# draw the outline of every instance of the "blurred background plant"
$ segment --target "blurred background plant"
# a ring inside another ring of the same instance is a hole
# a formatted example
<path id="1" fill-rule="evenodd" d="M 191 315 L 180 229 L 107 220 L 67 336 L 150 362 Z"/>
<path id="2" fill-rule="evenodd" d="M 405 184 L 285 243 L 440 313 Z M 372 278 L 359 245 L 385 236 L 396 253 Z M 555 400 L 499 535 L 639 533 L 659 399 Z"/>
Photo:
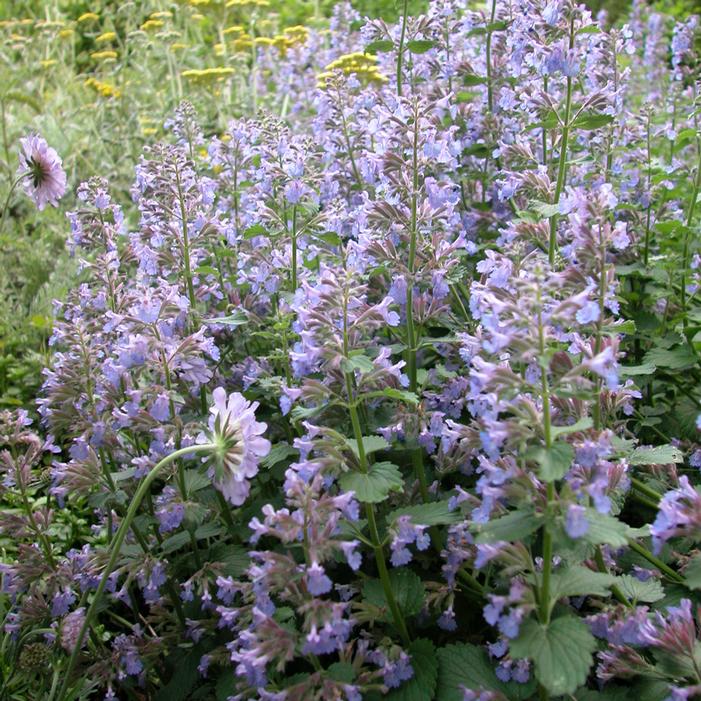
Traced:
<path id="1" fill-rule="evenodd" d="M 126 194 L 142 146 L 162 138 L 165 118 L 184 97 L 194 103 L 209 135 L 220 133 L 228 119 L 264 107 L 250 81 L 261 47 L 290 46 L 304 42 L 306 27 L 324 27 L 335 0 L 213 0 L 114 2 L 89 2 L 65 0 L 7 0 L 0 4 L 0 71 L 5 78 L 0 89 L 1 166 L 0 196 L 4 200 L 18 161 L 13 145 L 32 128 L 43 134 L 62 156 L 71 188 L 97 172 L 109 178 L 116 191 Z M 9 213 L 9 225 L 0 236 L 0 406 L 26 405 L 39 387 L 52 316 L 51 302 L 75 282 L 78 267 L 65 251 L 66 230 L 65 211 L 73 205 L 69 195 L 58 210 L 43 214 L 41 223 L 28 202 L 15 198 Z M 404 4 L 398 0 L 355 0 L 354 7 L 362 14 L 395 21 Z M 592 0 L 588 3 L 594 13 L 604 9 L 613 23 L 624 17 L 629 4 L 626 0 Z M 669 17 L 680 17 L 701 9 L 699 0 L 655 2 Z M 409 14 L 419 14 L 427 4 L 424 0 L 408 0 Z"/>

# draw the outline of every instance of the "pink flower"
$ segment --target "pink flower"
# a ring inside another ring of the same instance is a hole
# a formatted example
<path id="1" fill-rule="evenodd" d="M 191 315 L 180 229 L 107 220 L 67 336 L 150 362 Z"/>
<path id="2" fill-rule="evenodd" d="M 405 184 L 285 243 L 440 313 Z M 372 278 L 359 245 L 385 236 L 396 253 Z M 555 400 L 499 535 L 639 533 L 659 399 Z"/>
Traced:
<path id="1" fill-rule="evenodd" d="M 54 149 L 48 146 L 47 142 L 39 135 L 34 134 L 20 140 L 21 148 L 19 159 L 20 163 L 17 173 L 23 180 L 24 188 L 28 195 L 32 197 L 39 210 L 43 210 L 47 203 L 56 206 L 66 190 L 66 175 L 62 167 L 62 160 Z"/>
<path id="2" fill-rule="evenodd" d="M 258 406 L 257 402 L 250 403 L 242 394 L 235 392 L 227 396 L 223 387 L 218 387 L 213 392 L 214 405 L 210 409 L 209 427 L 213 435 L 213 441 L 218 446 L 216 464 L 210 471 L 214 484 L 231 504 L 238 506 L 244 503 L 250 491 L 250 484 L 248 480 L 257 474 L 260 459 L 268 454 L 271 446 L 270 441 L 260 436 L 267 430 L 267 424 L 255 421 L 255 411 Z"/>

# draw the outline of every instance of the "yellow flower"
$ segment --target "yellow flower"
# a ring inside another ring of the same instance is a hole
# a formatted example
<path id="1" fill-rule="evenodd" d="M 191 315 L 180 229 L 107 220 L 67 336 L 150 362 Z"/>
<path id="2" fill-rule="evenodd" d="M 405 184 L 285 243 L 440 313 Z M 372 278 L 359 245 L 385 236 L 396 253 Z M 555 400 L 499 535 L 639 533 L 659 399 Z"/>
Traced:
<path id="1" fill-rule="evenodd" d="M 140 26 L 143 31 L 148 31 L 148 30 L 160 28 L 164 26 L 164 21 L 156 19 L 149 19 Z"/>
<path id="2" fill-rule="evenodd" d="M 116 32 L 106 32 L 101 34 L 95 38 L 95 42 L 98 44 L 112 41 L 112 40 L 116 39 Z"/>
<path id="3" fill-rule="evenodd" d="M 254 40 L 255 45 L 266 46 L 271 46 L 274 44 L 274 40 L 272 38 L 266 37 L 256 37 Z"/>
<path id="4" fill-rule="evenodd" d="M 150 127 L 144 127 L 146 128 L 142 128 L 142 134 L 145 136 L 150 136 L 156 134 L 158 130 L 156 128 Z"/>
<path id="5" fill-rule="evenodd" d="M 84 83 L 85 87 L 90 87 L 104 97 L 112 97 L 119 98 L 121 95 L 121 91 L 114 86 L 108 83 L 100 81 L 94 78 L 88 78 Z"/>
<path id="6" fill-rule="evenodd" d="M 150 16 L 151 19 L 160 19 L 171 18 L 173 14 L 169 11 L 156 11 L 158 12 L 153 12 Z"/>
<path id="7" fill-rule="evenodd" d="M 66 38 L 70 37 L 74 34 L 74 30 L 70 28 L 67 28 L 60 31 L 59 30 L 58 36 L 62 38 Z"/>
<path id="8" fill-rule="evenodd" d="M 102 51 L 94 52 L 90 54 L 90 57 L 95 60 L 115 60 L 118 56 L 117 52 L 110 50 L 104 50 Z"/>
<path id="9" fill-rule="evenodd" d="M 40 65 L 44 68 L 48 68 L 56 64 L 58 62 L 54 59 L 45 59 L 40 61 Z"/>
<path id="10" fill-rule="evenodd" d="M 244 27 L 240 25 L 233 25 L 223 30 L 222 34 L 226 36 L 230 34 L 240 34 L 244 33 Z"/>
<path id="11" fill-rule="evenodd" d="M 197 83 L 217 82 L 233 75 L 234 69 L 230 67 L 216 67 L 218 68 L 198 69 L 192 69 L 186 70 L 181 73 L 181 76 Z"/>
<path id="12" fill-rule="evenodd" d="M 235 51 L 241 51 L 245 50 L 250 49 L 253 44 L 252 38 L 245 34 L 245 36 L 235 40 L 232 45 Z"/>
<path id="13" fill-rule="evenodd" d="M 185 49 L 188 45 L 185 43 L 179 42 L 175 42 L 170 45 L 170 49 L 173 51 L 177 51 Z"/>
<path id="14" fill-rule="evenodd" d="M 78 17 L 77 21 L 80 23 L 85 22 L 91 21 L 95 21 L 99 20 L 99 16 L 95 13 L 91 12 L 86 12 Z"/>

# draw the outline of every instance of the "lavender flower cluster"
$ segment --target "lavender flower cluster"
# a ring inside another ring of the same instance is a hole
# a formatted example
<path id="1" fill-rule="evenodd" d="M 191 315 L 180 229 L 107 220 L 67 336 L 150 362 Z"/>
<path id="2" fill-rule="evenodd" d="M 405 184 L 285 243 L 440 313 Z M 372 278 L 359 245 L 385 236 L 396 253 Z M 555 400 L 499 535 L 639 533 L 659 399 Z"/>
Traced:
<path id="1" fill-rule="evenodd" d="M 52 352 L 38 403 L 43 440 L 24 411 L 0 415 L 2 486 L 1 532 L 17 541 L 17 557 L 1 564 L 6 645 L 31 673 L 57 670 L 45 698 L 212 698 L 235 701 L 370 700 L 689 699 L 701 697 L 701 511 L 698 391 L 678 375 L 699 376 L 699 253 L 695 208 L 701 188 L 696 17 L 676 24 L 636 1 L 627 24 L 615 28 L 569 0 L 491 1 L 484 12 L 464 0 L 435 0 L 425 16 L 362 22 L 347 3 L 337 3 L 329 32 L 315 32 L 268 67 L 262 55 L 252 78 L 262 112 L 231 121 L 223 135 L 206 134 L 188 102 L 168 121 L 172 141 L 147 147 L 136 169 L 131 204 L 122 208 L 101 176 L 79 186 L 68 245 L 81 262 L 81 280 L 56 310 Z M 64 193 L 58 172 L 37 201 L 40 207 Z M 87 517 L 68 527 L 66 513 L 82 511 Z"/>

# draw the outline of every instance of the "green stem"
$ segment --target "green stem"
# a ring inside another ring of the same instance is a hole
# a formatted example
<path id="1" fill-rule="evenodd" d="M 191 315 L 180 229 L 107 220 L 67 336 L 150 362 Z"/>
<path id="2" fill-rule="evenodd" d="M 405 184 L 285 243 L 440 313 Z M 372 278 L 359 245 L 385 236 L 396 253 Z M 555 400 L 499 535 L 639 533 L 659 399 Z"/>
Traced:
<path id="1" fill-rule="evenodd" d="M 77 638 L 64 675 L 64 679 L 58 692 L 57 701 L 64 701 L 72 672 L 75 667 L 85 636 L 90 628 L 109 578 L 115 567 L 123 543 L 139 508 L 154 481 L 165 466 L 181 457 L 195 453 L 211 452 L 217 449 L 213 443 L 186 447 L 175 451 L 161 460 L 146 476 L 140 484 L 130 504 L 128 511 L 117 532 L 110 548 L 110 556 Z M 48 701 L 54 701 L 52 696 Z"/>
<path id="2" fill-rule="evenodd" d="M 629 545 L 631 549 L 652 564 L 670 579 L 677 583 L 683 583 L 685 582 L 684 578 L 667 565 L 645 548 L 635 541 L 630 541 Z"/>
<path id="3" fill-rule="evenodd" d="M 553 201 L 555 205 L 559 204 L 560 197 L 565 184 L 568 144 L 570 128 L 570 121 L 572 104 L 573 84 L 572 78 L 568 76 L 566 84 L 566 95 L 565 112 L 560 147 L 558 166 L 558 174 L 556 184 L 556 188 Z M 554 264 L 557 250 L 557 229 L 558 215 L 556 212 L 550 219 L 550 235 L 548 253 L 550 265 Z M 574 16 L 570 22 L 570 36 L 569 45 L 570 51 L 574 46 Z"/>
<path id="4" fill-rule="evenodd" d="M 292 259 L 291 264 L 291 285 L 293 294 L 297 291 L 297 253 L 298 255 L 297 246 L 297 206 L 294 204 L 292 214 L 291 250 L 291 255 Z"/>
<path id="5" fill-rule="evenodd" d="M 406 625 L 393 592 L 385 560 L 383 545 L 378 532 L 373 503 L 365 503 L 365 510 L 379 576 L 394 623 L 401 636 L 403 642 L 407 647 L 411 642 Z M 348 406 L 353 432 L 357 447 L 358 457 L 361 473 L 368 474 L 368 462 L 364 447 L 362 429 L 357 409 L 352 374 L 345 371 L 345 383 L 348 396 Z M 347 313 L 348 296 L 347 292 L 344 296 L 343 309 L 343 343 L 344 357 L 348 358 L 349 346 L 348 342 Z"/>
<path id="6" fill-rule="evenodd" d="M 650 196 L 651 192 L 651 177 L 652 173 L 651 150 L 651 116 L 648 111 L 647 118 L 646 140 L 647 148 L 647 188 L 650 201 L 647 208 L 644 244 L 644 262 L 646 268 L 649 262 L 650 235 L 652 202 Z"/>
<path id="7" fill-rule="evenodd" d="M 189 302 L 190 302 L 191 311 L 194 311 L 196 301 L 190 264 L 190 256 L 187 217 L 184 200 L 179 171 L 176 168 L 176 179 L 180 209 L 182 223 L 183 243 L 183 262 Z"/>
<path id="8" fill-rule="evenodd" d="M 541 387 L 543 410 L 543 427 L 545 447 L 548 451 L 552 446 L 552 440 L 550 394 L 547 373 L 547 367 L 543 361 L 545 357 L 545 339 L 541 308 L 541 293 L 539 284 L 537 295 L 538 310 L 537 317 L 539 340 L 539 353 L 541 361 Z M 550 616 L 550 584 L 552 565 L 552 535 L 546 523 L 543 529 L 543 548 L 542 552 L 543 568 L 541 587 L 539 598 L 540 607 L 539 614 L 542 624 L 548 624 Z M 549 512 L 555 499 L 555 486 L 553 482 L 548 482 L 546 489 L 546 512 Z"/>
<path id="9" fill-rule="evenodd" d="M 689 264 L 689 254 L 691 231 L 691 226 L 696 206 L 696 202 L 701 184 L 701 146 L 698 155 L 699 159 L 697 165 L 693 188 L 686 220 L 686 226 L 684 236 L 682 259 L 681 282 L 681 306 L 682 322 L 685 332 L 688 326 L 688 321 L 686 312 L 687 304 L 687 275 Z"/>
<path id="10" fill-rule="evenodd" d="M 404 45 L 405 39 L 408 15 L 408 0 L 404 0 L 402 16 L 402 26 L 398 50 L 396 79 L 397 87 L 397 93 L 400 97 L 402 94 L 402 77 Z"/>
<path id="11" fill-rule="evenodd" d="M 493 94 L 492 75 L 491 54 L 492 32 L 491 28 L 488 27 L 486 37 L 486 70 L 487 74 L 486 78 L 487 86 L 487 95 L 489 112 L 493 114 Z M 492 0 L 490 19 L 490 27 L 495 22 L 497 0 Z"/>
<path id="12" fill-rule="evenodd" d="M 597 546 L 595 553 L 595 560 L 597 567 L 601 573 L 609 574 L 608 569 L 606 566 L 600 546 Z M 619 587 L 615 584 L 611 586 L 611 592 L 618 601 L 630 608 L 632 605 L 625 596 Z"/>
<path id="13" fill-rule="evenodd" d="M 419 179 L 418 148 L 419 128 L 419 108 L 415 105 L 412 159 L 412 184 L 409 241 L 408 275 L 406 295 L 407 357 L 407 370 L 409 381 L 409 388 L 411 392 L 417 393 L 417 346 L 418 342 L 413 314 L 413 291 L 416 262 L 418 231 L 418 201 Z M 423 458 L 423 450 L 418 446 L 412 450 L 412 461 L 419 485 L 422 501 L 426 502 L 430 500 Z"/>
<path id="14" fill-rule="evenodd" d="M 7 213 L 9 209 L 9 205 L 13 194 L 18 184 L 23 180 L 27 173 L 23 173 L 16 178 L 12 183 L 4 204 L 2 212 L 0 215 L 0 234 L 3 232 Z"/>
<path id="15" fill-rule="evenodd" d="M 647 485 L 643 482 L 636 478 L 632 477 L 630 479 L 632 485 L 635 490 L 647 496 L 655 502 L 655 504 L 660 501 L 661 495 L 655 490 Z"/>

